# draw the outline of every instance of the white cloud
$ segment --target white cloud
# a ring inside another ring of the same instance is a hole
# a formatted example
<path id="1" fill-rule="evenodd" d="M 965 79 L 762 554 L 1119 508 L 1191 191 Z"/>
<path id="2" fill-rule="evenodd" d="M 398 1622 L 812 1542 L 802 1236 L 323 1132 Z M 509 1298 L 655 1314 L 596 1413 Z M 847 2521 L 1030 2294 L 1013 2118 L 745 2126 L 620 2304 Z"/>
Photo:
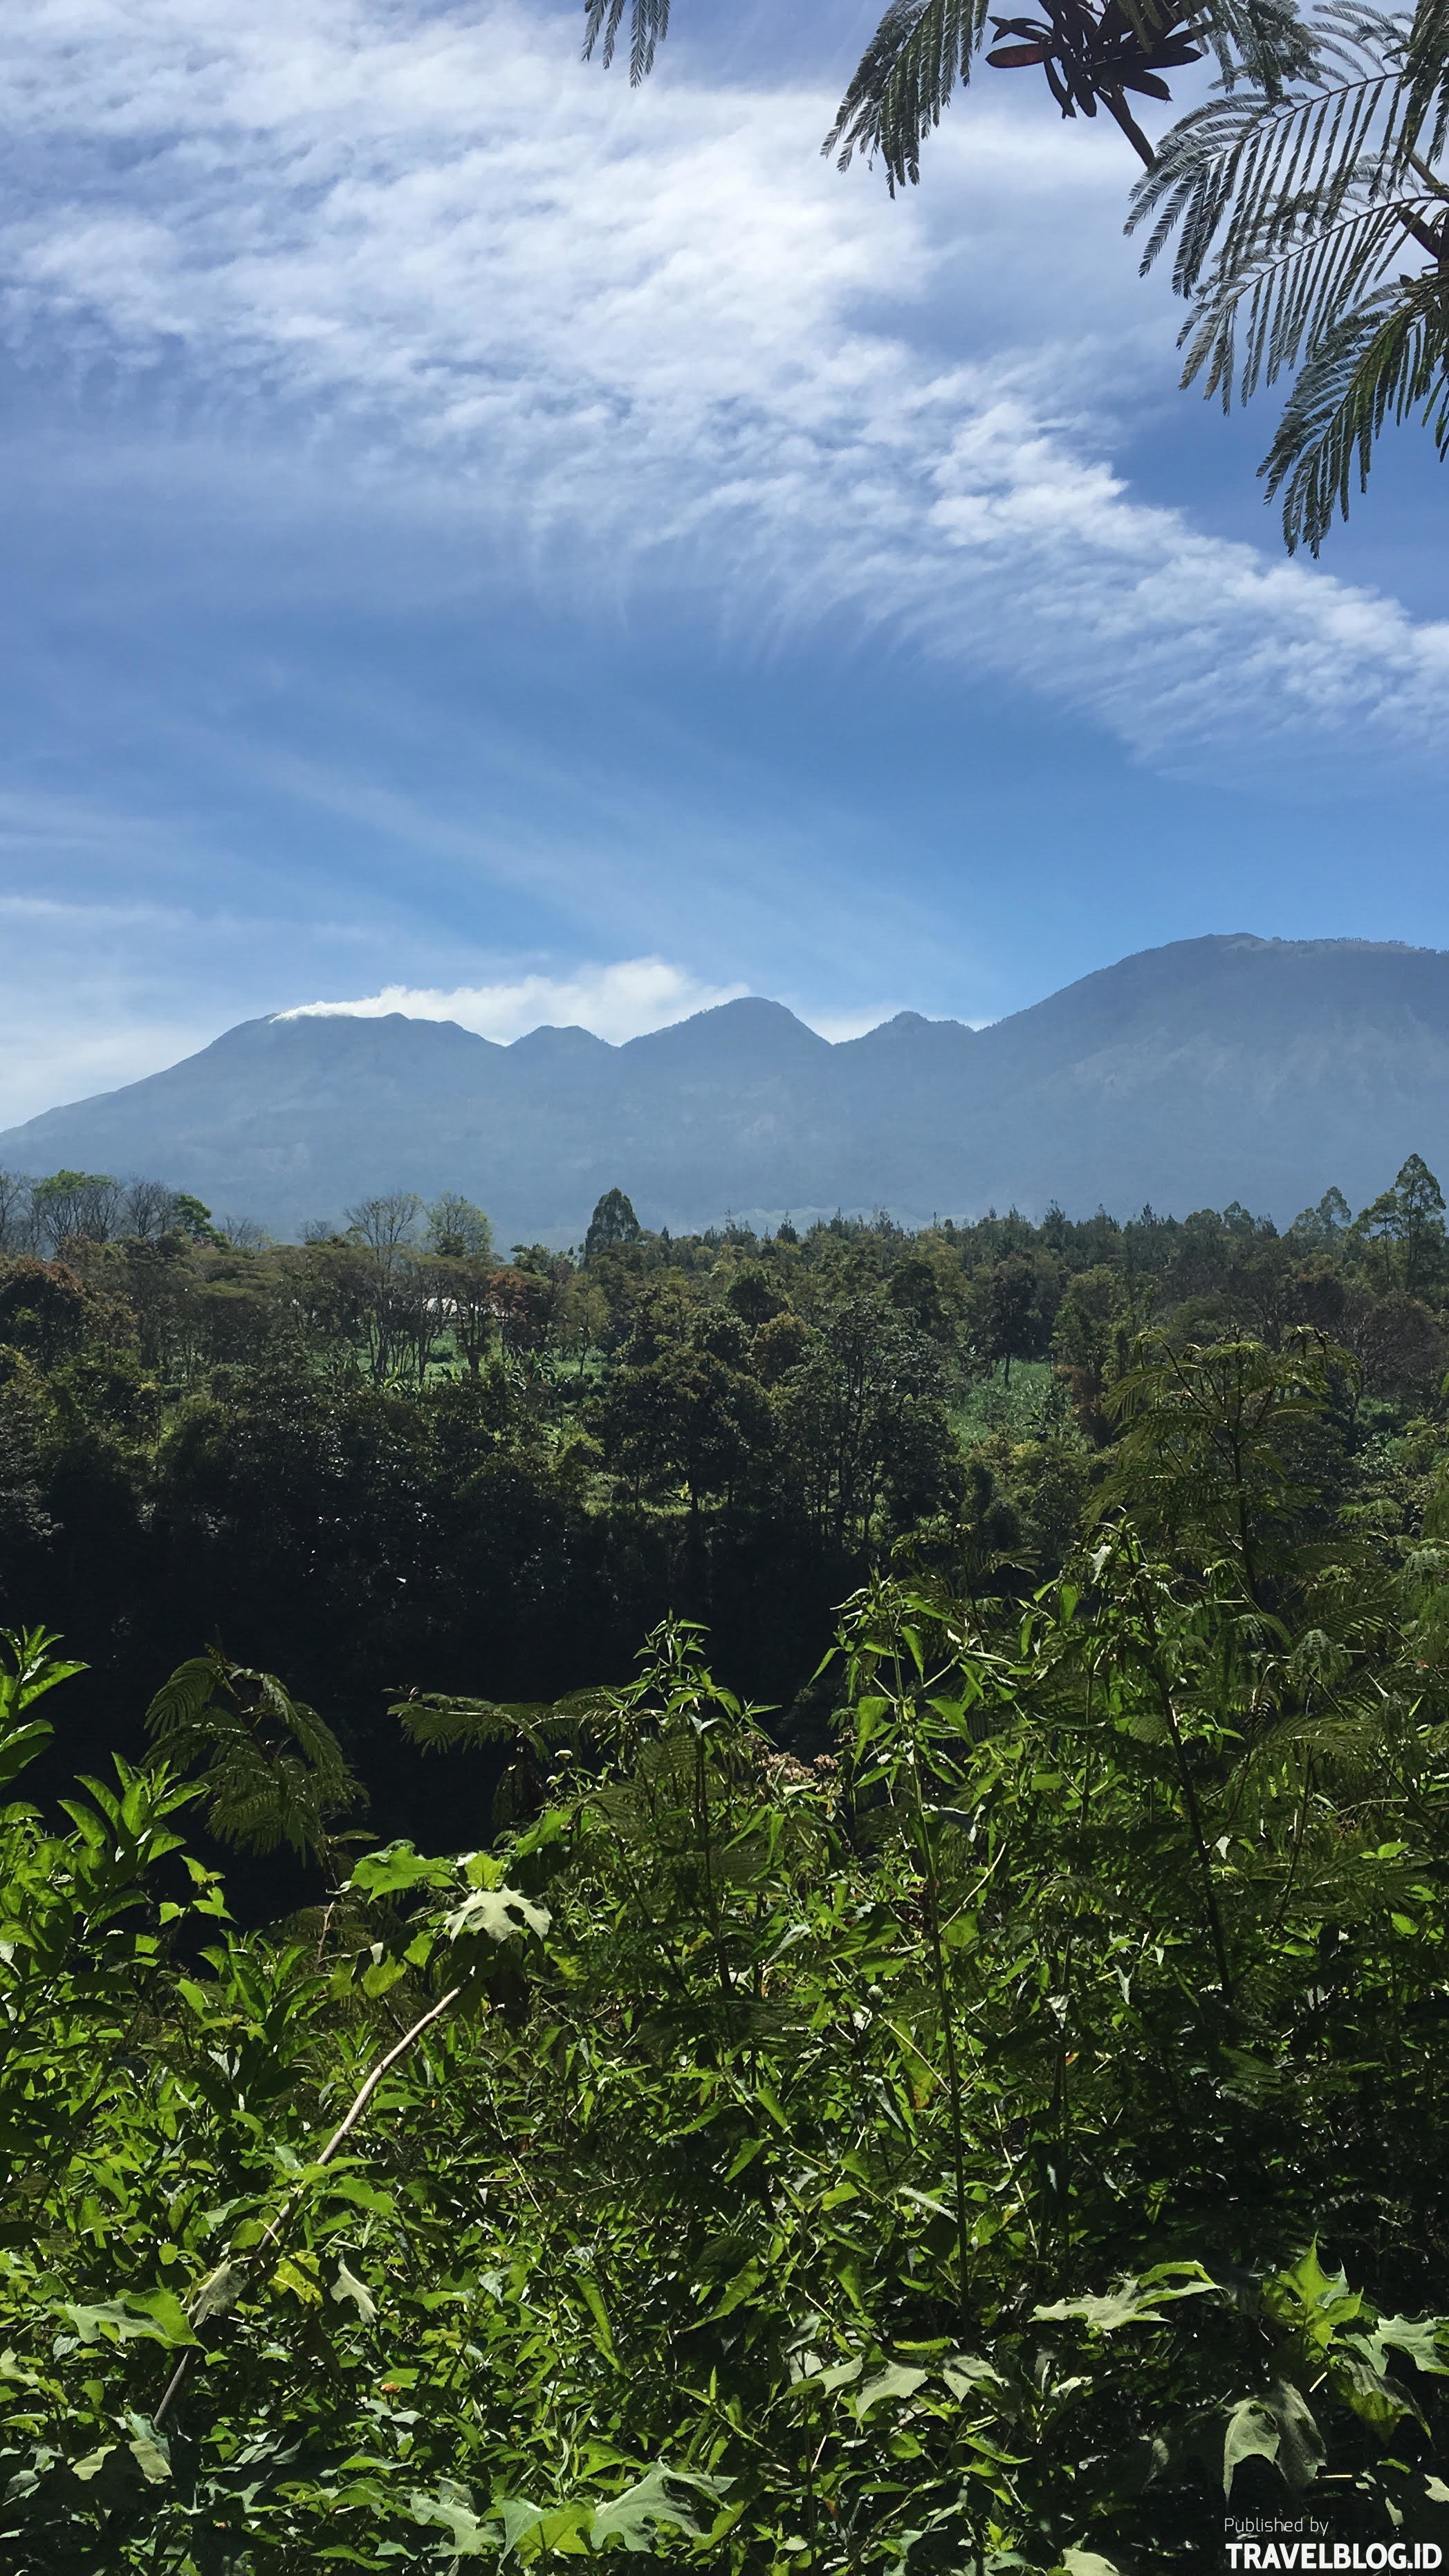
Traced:
<path id="1" fill-rule="evenodd" d="M 1129 168 L 1113 137 L 1016 123 L 987 89 L 933 143 L 929 191 L 893 208 L 861 173 L 844 182 L 817 156 L 827 94 L 706 86 L 675 59 L 644 93 L 573 63 L 574 22 L 497 8 L 478 18 L 330 0 L 42 0 L 6 38 L 18 90 L 11 135 L 32 192 L 3 229 L 9 328 L 17 348 L 176 380 L 177 397 L 312 447 L 330 466 L 463 518 L 497 551 L 596 603 L 658 579 L 702 589 L 747 633 L 821 622 L 855 633 L 881 625 L 963 665 L 1001 672 L 1102 720 L 1145 757 L 1201 767 L 1271 745 L 1274 758 L 1439 746 L 1449 705 L 1449 630 L 1311 567 L 1195 531 L 1184 513 L 1137 502 L 1105 460 L 1112 406 L 1171 382 L 1171 327 L 1160 294 L 1137 288 L 1119 227 Z"/>
<path id="2" fill-rule="evenodd" d="M 714 987 L 658 957 L 643 957 L 599 965 L 583 965 L 568 976 L 556 978 L 537 973 L 483 985 L 443 990 L 390 985 L 375 995 L 356 1000 L 309 1003 L 274 1015 L 280 1019 L 319 1016 L 383 1017 L 394 1012 L 420 1019 L 452 1021 L 493 1041 L 508 1043 L 542 1025 L 579 1025 L 613 1045 L 739 997 L 748 987 L 738 983 Z"/>

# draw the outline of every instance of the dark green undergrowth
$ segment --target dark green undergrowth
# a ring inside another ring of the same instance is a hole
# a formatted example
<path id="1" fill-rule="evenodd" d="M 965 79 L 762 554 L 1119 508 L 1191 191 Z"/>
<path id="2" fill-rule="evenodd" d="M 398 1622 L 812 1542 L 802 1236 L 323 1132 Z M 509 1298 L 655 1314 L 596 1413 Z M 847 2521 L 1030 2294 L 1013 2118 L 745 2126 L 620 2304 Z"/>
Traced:
<path id="1" fill-rule="evenodd" d="M 1432 1498 L 1414 1547 L 1386 1552 L 1324 1512 L 1307 1471 L 1345 1363 L 1311 1336 L 1142 1353 L 1114 1390 L 1116 1446 L 1059 1578 L 1009 1598 L 968 1530 L 953 1571 L 945 1539 L 854 1594 L 814 1696 L 830 1751 L 802 1760 L 712 1674 L 699 1628 L 665 1620 L 631 1685 L 532 1705 L 422 1691 L 393 1712 L 410 1757 L 502 1768 L 489 1832 L 464 1853 L 347 1835 L 351 1780 L 331 1730 L 276 1681 L 213 1652 L 183 1665 L 152 1703 L 147 1760 L 84 1783 L 52 1817 L 13 1798 L 0 1820 L 0 2563 L 20 2576 L 235 2576 L 630 2554 L 724 2571 L 1069 2570 L 1220 2564 L 1222 2518 L 1310 2498 L 1337 2538 L 1446 2540 L 1446 2209 L 1449 1558 Z M 266 1931 L 237 1928 L 221 1881 L 182 1837 L 309 1858 L 327 1897 Z M 45 1749 L 54 1640 L 11 1637 L 0 1765 L 12 1784 Z"/>

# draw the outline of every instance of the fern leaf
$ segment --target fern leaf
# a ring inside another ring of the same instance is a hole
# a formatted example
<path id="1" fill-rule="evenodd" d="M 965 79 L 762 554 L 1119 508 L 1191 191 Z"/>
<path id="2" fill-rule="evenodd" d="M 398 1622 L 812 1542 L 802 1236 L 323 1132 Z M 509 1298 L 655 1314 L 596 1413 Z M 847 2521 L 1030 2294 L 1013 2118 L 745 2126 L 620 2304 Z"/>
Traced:
<path id="1" fill-rule="evenodd" d="M 1373 447 L 1390 418 L 1400 423 L 1420 409 L 1442 460 L 1449 452 L 1449 317 L 1442 286 L 1433 274 L 1384 287 L 1342 318 L 1301 371 L 1262 471 L 1270 499 L 1282 494 L 1284 535 L 1290 554 L 1303 544 L 1316 556 L 1337 512 L 1347 518 L 1351 485 L 1366 488 Z"/>
<path id="2" fill-rule="evenodd" d="M 212 1704 L 218 1680 L 217 1662 L 210 1654 L 186 1660 L 156 1692 L 146 1711 L 145 1722 L 148 1734 L 155 1740 L 172 1747 L 176 1738 L 194 1731 Z"/>
<path id="3" fill-rule="evenodd" d="M 390 1705 L 389 1714 L 398 1719 L 410 1740 L 424 1749 L 447 1749 L 514 1740 L 518 1731 L 510 1713 L 499 1704 L 440 1693 L 417 1694 Z"/>
<path id="4" fill-rule="evenodd" d="M 955 86 L 969 79 L 972 56 L 981 44 L 987 24 L 988 0 L 896 0 L 882 19 L 852 79 L 822 150 L 835 153 L 843 171 L 857 152 L 884 161 L 889 188 L 920 181 L 920 144 L 939 122 Z"/>
<path id="5" fill-rule="evenodd" d="M 637 87 L 652 69 L 658 44 L 668 35 L 669 0 L 632 0 L 630 44 L 630 84 Z M 590 61 L 597 45 L 605 69 L 612 64 L 625 9 L 625 0 L 588 0 L 583 58 Z"/>

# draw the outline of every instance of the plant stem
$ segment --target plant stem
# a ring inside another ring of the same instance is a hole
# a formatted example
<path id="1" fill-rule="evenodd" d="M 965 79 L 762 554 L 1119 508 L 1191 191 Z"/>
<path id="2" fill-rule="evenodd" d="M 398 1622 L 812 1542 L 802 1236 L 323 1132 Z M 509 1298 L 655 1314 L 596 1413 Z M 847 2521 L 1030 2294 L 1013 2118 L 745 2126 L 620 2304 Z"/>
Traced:
<path id="1" fill-rule="evenodd" d="M 1232 2005 L 1234 1993 L 1225 1937 L 1212 1874 L 1210 1851 L 1205 1836 L 1199 1805 L 1170 1688 L 1159 1678 L 1160 1700 L 1172 1739 L 1189 1825 L 1203 1884 L 1205 1904 L 1224 2002 Z"/>
<path id="2" fill-rule="evenodd" d="M 934 1845 L 929 1830 L 921 1788 L 917 1749 L 912 1745 L 909 1760 L 922 1865 L 927 1884 L 927 1917 L 933 1976 L 941 2015 L 946 2063 L 953 2166 L 958 2259 L 958 2297 L 964 2314 L 968 2268 L 968 2231 L 961 2091 L 950 1991 L 940 1927 L 939 1883 Z"/>
<path id="3" fill-rule="evenodd" d="M 449 1990 L 440 2001 L 419 2018 L 370 2071 L 342 2121 L 311 2163 L 315 2166 L 327 2164 L 357 2124 L 379 2084 L 424 2033 L 444 2016 L 464 1990 L 461 1984 Z M 158 2433 L 179 2400 L 194 2369 L 199 2346 L 192 2345 L 183 2350 L 153 2417 L 153 2429 Z M 275 2245 L 299 2203 L 305 2186 L 297 2187 L 257 2243 L 240 2258 L 243 2268 L 251 2271 Z"/>

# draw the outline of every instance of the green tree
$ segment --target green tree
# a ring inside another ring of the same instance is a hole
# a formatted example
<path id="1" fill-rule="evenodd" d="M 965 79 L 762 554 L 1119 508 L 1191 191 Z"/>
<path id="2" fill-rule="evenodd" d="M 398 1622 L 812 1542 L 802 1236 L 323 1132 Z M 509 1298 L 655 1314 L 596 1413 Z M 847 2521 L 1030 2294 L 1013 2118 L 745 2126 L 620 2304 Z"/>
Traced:
<path id="1" fill-rule="evenodd" d="M 485 1260 L 491 1257 L 493 1248 L 491 1224 L 484 1211 L 458 1192 L 445 1192 L 427 1207 L 427 1236 L 431 1248 L 443 1258 Z"/>
<path id="2" fill-rule="evenodd" d="M 22 1257 L 10 1260 L 0 1259 L 0 1343 L 29 1353 L 45 1368 L 52 1368 L 81 1345 L 97 1302 L 68 1266 Z"/>
<path id="3" fill-rule="evenodd" d="M 1355 1219 L 1355 1232 L 1363 1239 L 1383 1246 L 1385 1286 L 1400 1285 L 1406 1295 L 1413 1296 L 1427 1279 L 1442 1272 L 1445 1253 L 1444 1199 L 1437 1180 L 1417 1153 L 1402 1165 L 1392 1189 L 1383 1193 Z"/>
<path id="4" fill-rule="evenodd" d="M 709 1351 L 675 1348 L 642 1367 L 623 1369 L 604 1392 L 596 1412 L 597 1432 L 607 1465 L 629 1482 L 637 1496 L 648 1487 L 683 1486 L 693 1522 L 709 1497 L 730 1493 L 764 1462 L 770 1445 L 771 1417 L 767 1399 L 758 1384 Z"/>
<path id="5" fill-rule="evenodd" d="M 961 1474 L 944 1409 L 940 1352 L 907 1318 L 863 1291 L 838 1298 L 821 1312 L 801 1358 L 780 1377 L 771 1399 L 777 1426 L 778 1473 L 817 1533 L 840 1547 L 864 1547 L 884 1513 L 898 1529 L 948 1503 Z M 780 1333 L 779 1322 L 764 1327 L 761 1339 Z"/>
<path id="6" fill-rule="evenodd" d="M 1294 1518 L 1307 1497 L 1293 1480 L 1289 1460 L 1292 1434 L 1319 1418 L 1329 1402 L 1332 1354 L 1317 1337 L 1306 1333 L 1280 1354 L 1250 1339 L 1176 1351 L 1159 1335 L 1142 1336 L 1134 1365 L 1112 1390 L 1108 1405 L 1124 1430 L 1096 1506 L 1099 1516 L 1124 1508 L 1158 1547 L 1230 1566 L 1249 1603 L 1263 1607 L 1294 1558 Z"/>
<path id="7" fill-rule="evenodd" d="M 602 1250 L 639 1241 L 642 1231 L 631 1202 L 621 1190 L 613 1187 L 597 1201 L 587 1232 L 583 1257 L 586 1264 Z"/>
<path id="8" fill-rule="evenodd" d="M 1122 1272 L 1103 1262 L 1069 1280 L 1056 1315 L 1051 1346 L 1057 1367 L 1068 1387 L 1079 1426 L 1098 1447 L 1110 1438 L 1110 1423 L 1105 1402 L 1109 1388 L 1124 1372 L 1132 1336 L 1132 1300 Z"/>
<path id="9" fill-rule="evenodd" d="M 183 1191 L 170 1193 L 171 1204 L 169 1212 L 170 1227 L 194 1242 L 218 1245 L 225 1239 L 213 1223 L 211 1210 L 192 1194 Z"/>
<path id="10" fill-rule="evenodd" d="M 1352 1211 L 1342 1191 L 1335 1186 L 1327 1190 L 1315 1207 L 1301 1211 L 1290 1230 L 1293 1237 L 1314 1249 L 1331 1249 L 1339 1244 L 1352 1223 Z"/>
<path id="11" fill-rule="evenodd" d="M 1015 1251 L 977 1275 L 972 1287 L 971 1311 L 976 1341 L 983 1357 L 992 1366 L 1003 1362 L 1007 1384 L 1013 1359 L 1029 1360 L 1042 1356 L 1049 1346 L 1058 1284 L 1035 1257 Z"/>
<path id="12" fill-rule="evenodd" d="M 120 1229 L 125 1201 L 119 1185 L 111 1176 L 62 1170 L 34 1182 L 31 1189 L 32 1220 L 40 1248 L 54 1253 L 74 1239 L 108 1242 Z"/>

